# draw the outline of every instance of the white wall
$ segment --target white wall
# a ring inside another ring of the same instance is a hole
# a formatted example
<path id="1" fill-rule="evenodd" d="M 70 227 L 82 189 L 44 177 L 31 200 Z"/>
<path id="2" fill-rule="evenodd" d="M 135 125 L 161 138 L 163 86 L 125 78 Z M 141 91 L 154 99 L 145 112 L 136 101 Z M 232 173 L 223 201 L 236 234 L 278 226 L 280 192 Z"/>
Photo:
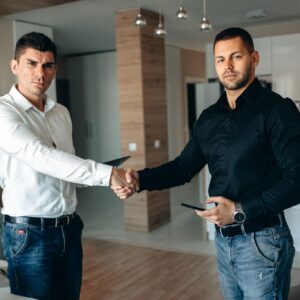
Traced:
<path id="1" fill-rule="evenodd" d="M 0 20 L 0 30 L 1 44 L 0 67 L 1 65 L 0 72 L 0 94 L 2 95 L 8 93 L 11 87 L 15 81 L 15 77 L 12 73 L 10 69 L 10 61 L 13 57 L 14 48 L 14 44 L 12 30 L 12 21 L 6 20 Z"/>

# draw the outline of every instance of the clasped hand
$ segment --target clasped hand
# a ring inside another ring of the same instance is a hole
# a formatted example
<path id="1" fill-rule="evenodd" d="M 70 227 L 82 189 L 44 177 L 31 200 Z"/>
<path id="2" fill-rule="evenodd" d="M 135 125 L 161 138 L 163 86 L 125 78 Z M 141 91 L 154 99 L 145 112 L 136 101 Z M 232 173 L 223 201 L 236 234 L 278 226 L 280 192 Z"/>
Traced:
<path id="1" fill-rule="evenodd" d="M 128 170 L 114 168 L 112 172 L 110 183 L 111 188 L 120 199 L 126 199 L 131 196 L 137 191 L 139 190 L 139 177 L 138 172 L 132 169 L 126 169 Z"/>

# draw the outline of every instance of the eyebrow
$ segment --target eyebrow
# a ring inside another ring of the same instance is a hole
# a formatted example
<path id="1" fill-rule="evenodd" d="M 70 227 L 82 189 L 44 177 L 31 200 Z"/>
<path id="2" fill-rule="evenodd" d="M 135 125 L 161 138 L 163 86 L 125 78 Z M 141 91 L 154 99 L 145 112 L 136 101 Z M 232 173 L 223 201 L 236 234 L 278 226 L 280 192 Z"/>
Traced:
<path id="1" fill-rule="evenodd" d="M 34 63 L 40 63 L 38 61 L 33 59 L 27 58 L 26 57 L 27 62 Z M 55 62 L 51 61 L 47 62 L 46 62 L 41 65 L 55 65 Z"/>
<path id="2" fill-rule="evenodd" d="M 237 53 L 242 54 L 242 51 L 236 51 L 232 53 L 230 53 L 230 56 L 237 54 Z M 222 58 L 225 56 L 220 55 L 219 56 L 215 56 L 215 58 Z"/>

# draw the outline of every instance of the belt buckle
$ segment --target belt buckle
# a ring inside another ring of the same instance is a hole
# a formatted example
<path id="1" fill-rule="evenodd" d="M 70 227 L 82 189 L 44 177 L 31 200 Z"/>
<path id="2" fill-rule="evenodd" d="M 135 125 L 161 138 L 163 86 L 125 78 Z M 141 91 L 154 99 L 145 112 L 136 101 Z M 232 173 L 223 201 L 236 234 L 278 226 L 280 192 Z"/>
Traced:
<path id="1" fill-rule="evenodd" d="M 59 227 L 58 226 L 58 218 L 55 218 L 55 228 Z"/>
<path id="2" fill-rule="evenodd" d="M 65 216 L 67 217 L 67 225 L 69 225 L 70 221 L 70 215 Z"/>

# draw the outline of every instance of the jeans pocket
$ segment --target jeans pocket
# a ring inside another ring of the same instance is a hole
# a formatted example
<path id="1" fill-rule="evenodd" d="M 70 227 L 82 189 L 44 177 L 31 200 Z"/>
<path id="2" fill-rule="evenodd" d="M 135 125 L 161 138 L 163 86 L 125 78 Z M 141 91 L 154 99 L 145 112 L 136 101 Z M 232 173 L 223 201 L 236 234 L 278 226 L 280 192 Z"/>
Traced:
<path id="1" fill-rule="evenodd" d="M 277 246 L 273 235 L 272 230 L 267 229 L 262 231 L 252 233 L 251 238 L 251 243 L 257 257 L 268 265 L 270 266 L 274 266 L 278 259 L 280 250 Z"/>
<path id="2" fill-rule="evenodd" d="M 29 237 L 29 233 L 28 228 L 24 227 L 13 227 L 12 226 L 11 231 L 10 250 L 13 256 L 15 257 L 20 254 L 26 249 L 26 245 L 28 244 Z"/>

